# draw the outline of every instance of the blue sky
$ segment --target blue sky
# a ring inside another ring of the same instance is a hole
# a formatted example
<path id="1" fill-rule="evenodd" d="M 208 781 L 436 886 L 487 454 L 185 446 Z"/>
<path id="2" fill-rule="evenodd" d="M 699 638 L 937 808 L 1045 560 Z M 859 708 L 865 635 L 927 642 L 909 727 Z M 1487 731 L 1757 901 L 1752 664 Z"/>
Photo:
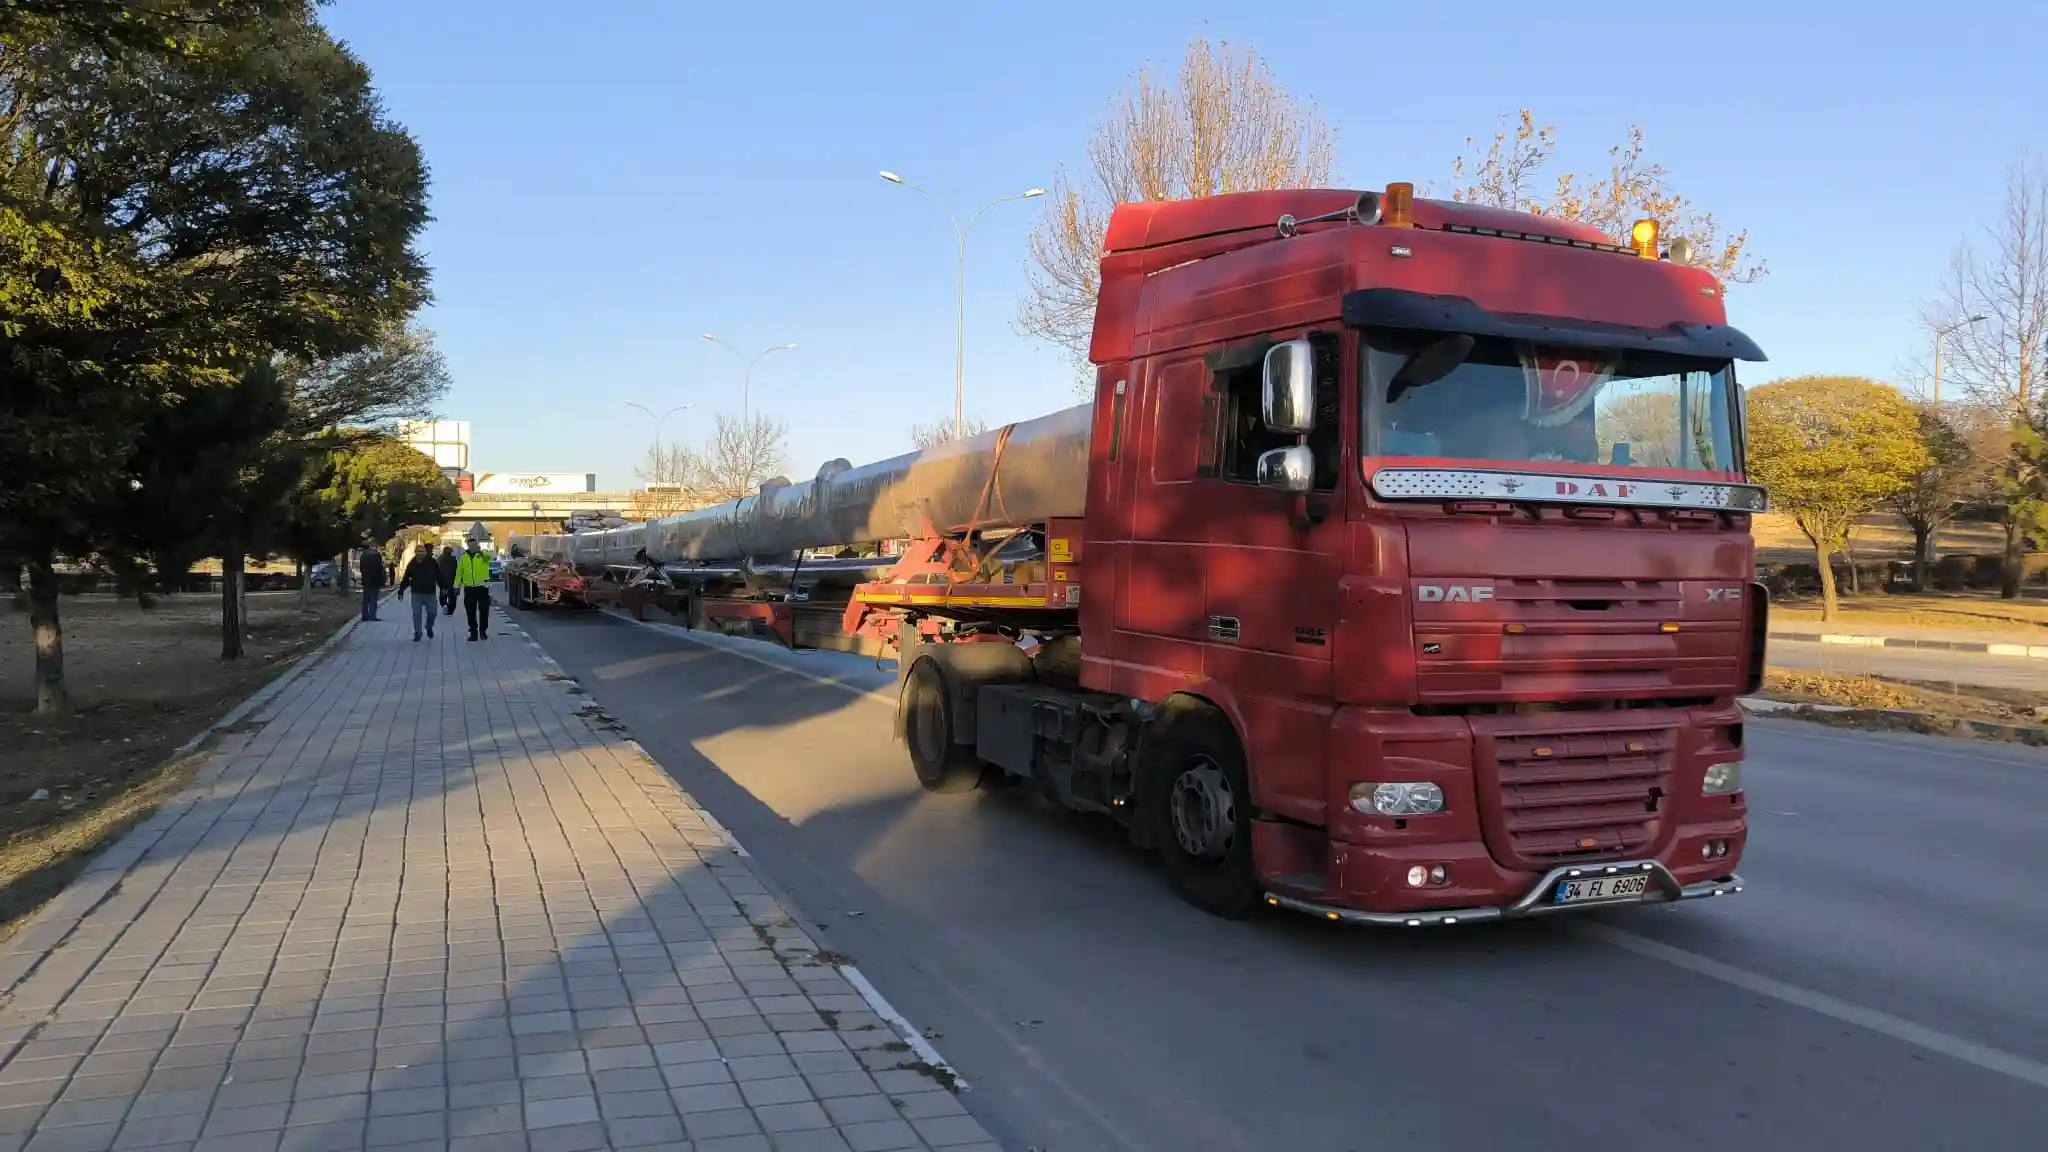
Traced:
<path id="1" fill-rule="evenodd" d="M 789 421 L 789 474 L 801 480 L 834 455 L 862 462 L 907 449 L 907 425 L 951 415 L 955 250 L 949 226 L 931 203 L 874 175 L 892 168 L 967 211 L 1075 165 L 1107 102 L 1142 64 L 1172 68 L 1195 34 L 1253 46 L 1340 130 L 1339 183 L 1363 188 L 1403 179 L 1443 185 L 1466 136 L 1488 136 L 1498 115 L 1526 106 L 1560 129 L 1559 166 L 1591 167 L 1636 122 L 1682 192 L 1750 234 L 1771 275 L 1731 293 L 1731 315 L 1773 358 L 1748 378 L 1823 372 L 1899 378 L 1927 344 L 1917 318 L 1957 243 L 1997 208 L 2004 168 L 2025 147 L 2048 153 L 2048 8 L 2016 3 L 1723 3 L 1671 6 L 1075 2 L 719 5 L 672 0 L 334 0 L 324 18 L 370 65 L 391 114 L 417 134 L 433 169 L 433 223 L 425 236 L 437 300 L 424 319 L 438 332 L 456 380 L 444 415 L 472 422 L 474 470 L 596 472 L 605 488 L 625 486 L 653 431 L 625 402 L 698 406 L 667 421 L 666 439 L 702 440 L 716 411 L 739 411 L 740 362 L 699 337 L 708 330 L 746 349 L 797 341 L 756 371 L 753 406 Z M 1064 358 L 1013 327 L 1033 203 L 993 209 L 972 234 L 968 280 L 967 412 L 995 424 L 1075 403 Z"/>

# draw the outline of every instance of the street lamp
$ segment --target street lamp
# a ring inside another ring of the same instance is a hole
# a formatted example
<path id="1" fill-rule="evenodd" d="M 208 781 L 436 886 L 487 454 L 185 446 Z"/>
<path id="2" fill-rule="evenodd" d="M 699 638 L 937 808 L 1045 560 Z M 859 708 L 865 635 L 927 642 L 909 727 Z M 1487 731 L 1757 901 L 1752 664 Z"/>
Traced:
<path id="1" fill-rule="evenodd" d="M 743 385 L 743 428 L 750 418 L 750 399 L 751 377 L 755 367 L 765 357 L 773 353 L 797 348 L 797 344 L 793 342 L 769 347 L 756 354 L 750 359 L 736 347 L 710 333 L 703 333 L 702 339 L 725 348 L 733 353 L 746 363 Z"/>
<path id="2" fill-rule="evenodd" d="M 671 415 L 694 408 L 694 403 L 678 405 L 657 415 L 652 409 L 633 401 L 625 400 L 620 403 L 645 413 L 654 423 L 654 438 L 655 452 L 651 464 L 654 471 L 660 472 L 662 464 L 660 453 L 663 443 L 661 431 L 666 419 Z M 655 476 L 650 478 L 658 482 L 674 478 L 659 476 Z"/>
<path id="3" fill-rule="evenodd" d="M 895 172 L 885 170 L 877 173 L 882 179 L 922 194 L 939 206 L 946 214 L 955 231 L 958 249 L 957 311 L 956 322 L 956 386 L 954 424 L 955 439 L 961 438 L 964 432 L 964 321 L 966 254 L 968 233 L 982 214 L 992 207 L 1012 201 L 1036 198 L 1046 194 L 1043 188 L 1033 187 L 1021 193 L 1001 197 L 984 205 L 971 216 L 963 228 L 957 216 L 943 201 L 928 191 L 907 181 Z"/>
<path id="4" fill-rule="evenodd" d="M 1986 314 L 1977 314 L 1935 330 L 1933 345 L 1934 355 L 1932 405 L 1933 409 L 1938 412 L 1940 405 L 1941 363 L 1941 348 L 1943 339 L 1950 334 L 1965 327 L 1987 319 Z"/>

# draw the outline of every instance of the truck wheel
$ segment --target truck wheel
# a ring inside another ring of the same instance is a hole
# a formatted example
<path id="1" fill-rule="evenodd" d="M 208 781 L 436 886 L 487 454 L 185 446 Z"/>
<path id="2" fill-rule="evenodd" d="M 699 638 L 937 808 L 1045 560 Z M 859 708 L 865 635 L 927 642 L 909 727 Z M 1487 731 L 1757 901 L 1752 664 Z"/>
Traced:
<path id="1" fill-rule="evenodd" d="M 1242 919 L 1257 908 L 1261 899 L 1251 855 L 1251 806 L 1243 753 L 1232 727 L 1222 715 L 1206 711 L 1185 715 L 1171 725 L 1157 761 L 1152 807 L 1157 823 L 1155 837 L 1174 887 L 1185 900 L 1206 911 L 1227 919 Z"/>
<path id="2" fill-rule="evenodd" d="M 963 792 L 979 787 L 985 769 L 972 748 L 955 743 L 952 704 L 939 671 L 930 662 L 921 662 L 914 668 L 904 689 L 904 732 L 912 763 L 922 786 L 932 792 Z"/>

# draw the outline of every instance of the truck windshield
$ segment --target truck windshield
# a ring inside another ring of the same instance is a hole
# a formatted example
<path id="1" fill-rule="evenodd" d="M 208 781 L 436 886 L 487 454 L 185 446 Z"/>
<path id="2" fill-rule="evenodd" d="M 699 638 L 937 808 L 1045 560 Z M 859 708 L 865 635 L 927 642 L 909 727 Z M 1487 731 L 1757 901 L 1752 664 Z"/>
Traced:
<path id="1" fill-rule="evenodd" d="M 1741 467 L 1734 438 L 1729 364 L 1652 354 L 1545 348 L 1506 340 L 1427 333 L 1374 331 L 1367 333 L 1364 358 L 1366 455 L 1506 462 L 1551 462 L 1733 473 Z"/>

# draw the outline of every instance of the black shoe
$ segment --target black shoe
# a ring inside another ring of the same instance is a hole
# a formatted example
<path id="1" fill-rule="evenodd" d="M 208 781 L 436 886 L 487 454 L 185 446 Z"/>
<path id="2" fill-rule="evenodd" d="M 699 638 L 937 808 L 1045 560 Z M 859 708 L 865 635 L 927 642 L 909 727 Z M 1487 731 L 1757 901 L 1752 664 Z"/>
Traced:
<path id="1" fill-rule="evenodd" d="M 468 636 L 468 640 L 472 642 L 477 641 L 480 637 L 476 634 L 473 633 Z"/>
<path id="2" fill-rule="evenodd" d="M 413 642 L 418 642 L 421 640 L 421 636 L 419 633 L 415 633 L 412 638 Z"/>

